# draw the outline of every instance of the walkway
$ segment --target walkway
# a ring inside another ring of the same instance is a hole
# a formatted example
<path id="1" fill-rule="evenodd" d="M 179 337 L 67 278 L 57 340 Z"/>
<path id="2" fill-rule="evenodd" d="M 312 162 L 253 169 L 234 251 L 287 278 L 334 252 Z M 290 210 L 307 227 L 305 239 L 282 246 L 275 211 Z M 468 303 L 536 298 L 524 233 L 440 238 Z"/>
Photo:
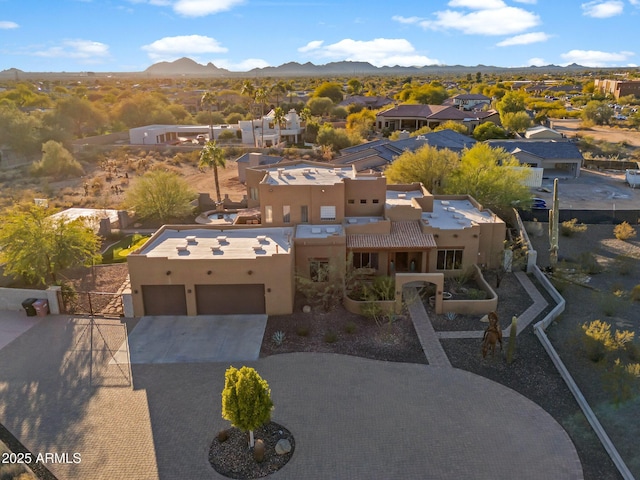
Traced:
<path id="1" fill-rule="evenodd" d="M 430 366 L 434 360 L 433 366 L 451 366 L 439 341 L 440 339 L 483 338 L 484 330 L 460 331 L 449 331 L 435 332 L 435 331 L 421 301 L 409 302 L 409 312 L 417 334 Z M 532 323 L 549 304 L 524 271 L 513 273 L 534 303 L 518 316 L 517 333 L 519 334 Z M 409 293 L 410 299 L 417 295 L 414 287 Z M 503 336 L 508 336 L 510 327 L 503 329 Z"/>

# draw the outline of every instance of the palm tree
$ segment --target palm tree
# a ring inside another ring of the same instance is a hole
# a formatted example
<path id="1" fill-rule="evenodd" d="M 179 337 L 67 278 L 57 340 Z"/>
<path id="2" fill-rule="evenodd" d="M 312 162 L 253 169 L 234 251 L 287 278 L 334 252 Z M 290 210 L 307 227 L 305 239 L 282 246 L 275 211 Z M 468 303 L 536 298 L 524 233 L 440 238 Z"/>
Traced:
<path id="1" fill-rule="evenodd" d="M 256 90 L 253 84 L 249 80 L 245 80 L 242 85 L 241 90 L 241 95 L 245 95 L 250 97 L 253 103 L 255 103 L 256 97 Z M 254 148 L 256 145 L 255 128 L 254 123 L 253 114 L 251 110 L 251 104 L 249 109 L 251 116 L 251 126 L 253 139 L 254 143 Z"/>
<path id="2" fill-rule="evenodd" d="M 264 148 L 264 108 L 266 104 L 268 99 L 268 95 L 266 89 L 262 87 L 260 87 L 255 90 L 254 96 L 256 103 L 260 103 L 261 107 L 261 148 Z"/>
<path id="3" fill-rule="evenodd" d="M 281 80 L 282 81 L 279 81 L 271 87 L 270 91 L 276 95 L 276 106 L 279 107 L 279 103 L 280 95 L 282 94 L 286 94 L 286 86 L 285 82 Z"/>
<path id="4" fill-rule="evenodd" d="M 214 92 L 208 91 L 202 95 L 201 100 L 202 105 L 208 108 L 209 114 L 209 141 L 214 141 L 212 122 L 212 106 L 217 102 L 217 96 Z"/>
<path id="5" fill-rule="evenodd" d="M 217 197 L 217 204 L 222 204 L 218 173 L 218 167 L 226 168 L 226 162 L 224 150 L 214 141 L 210 141 L 206 143 L 201 152 L 199 160 L 199 168 L 213 168 L 216 193 Z"/>
<path id="6" fill-rule="evenodd" d="M 286 117 L 284 111 L 281 107 L 277 107 L 274 111 L 274 122 L 277 124 L 278 128 L 278 141 L 277 143 L 279 144 L 281 140 L 281 126 L 284 121 Z"/>

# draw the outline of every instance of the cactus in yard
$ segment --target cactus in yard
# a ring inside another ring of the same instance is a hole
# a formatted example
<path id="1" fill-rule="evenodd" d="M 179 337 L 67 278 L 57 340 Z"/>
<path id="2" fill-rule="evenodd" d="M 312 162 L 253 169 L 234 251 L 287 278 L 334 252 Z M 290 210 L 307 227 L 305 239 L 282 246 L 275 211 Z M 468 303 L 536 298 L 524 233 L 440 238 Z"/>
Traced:
<path id="1" fill-rule="evenodd" d="M 511 364 L 513 360 L 513 356 L 515 352 L 516 343 L 517 327 L 517 317 L 513 315 L 512 319 L 510 331 L 509 342 L 507 352 L 507 364 Z"/>
<path id="2" fill-rule="evenodd" d="M 550 264 L 551 268 L 555 268 L 558 261 L 558 243 L 559 221 L 559 212 L 558 189 L 558 178 L 554 178 L 553 201 L 552 207 L 549 211 L 549 220 Z"/>

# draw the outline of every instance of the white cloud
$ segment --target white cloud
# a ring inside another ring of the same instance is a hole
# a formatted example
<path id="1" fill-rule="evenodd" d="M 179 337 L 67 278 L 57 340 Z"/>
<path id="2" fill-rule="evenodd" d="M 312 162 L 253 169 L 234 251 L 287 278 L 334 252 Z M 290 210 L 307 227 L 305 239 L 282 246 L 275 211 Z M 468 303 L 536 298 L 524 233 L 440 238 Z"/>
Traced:
<path id="1" fill-rule="evenodd" d="M 215 39 L 210 37 L 198 35 L 190 35 L 186 36 L 165 37 L 155 41 L 151 44 L 140 47 L 147 52 L 149 57 L 154 61 L 163 60 L 171 61 L 184 56 L 195 56 L 199 54 L 212 53 L 223 53 L 229 50 L 224 47 Z"/>
<path id="2" fill-rule="evenodd" d="M 481 10 L 503 8 L 507 5 L 501 0 L 450 0 L 447 5 L 454 8 L 458 7 Z"/>
<path id="3" fill-rule="evenodd" d="M 536 4 L 537 2 L 537 0 L 513 0 L 518 3 L 531 4 Z"/>
<path id="4" fill-rule="evenodd" d="M 297 49 L 298 51 L 303 53 L 315 50 L 319 48 L 323 44 L 323 40 L 318 40 L 314 41 L 311 41 L 306 45 Z"/>
<path id="5" fill-rule="evenodd" d="M 483 9 L 466 13 L 462 11 L 447 10 L 435 12 L 435 20 L 424 19 L 416 23 L 424 28 L 436 30 L 447 30 L 454 29 L 466 34 L 493 35 L 507 35 L 520 33 L 540 24 L 540 19 L 538 15 L 518 7 L 503 6 L 497 8 Z"/>
<path id="6" fill-rule="evenodd" d="M 619 15 L 623 13 L 624 3 L 620 0 L 609 0 L 605 1 L 593 1 L 580 5 L 583 10 L 583 15 L 589 16 L 595 18 L 606 18 Z"/>
<path id="7" fill-rule="evenodd" d="M 405 24 L 415 24 L 420 22 L 424 20 L 423 18 L 414 16 L 412 17 L 405 17 L 396 15 L 392 17 L 392 20 Z"/>
<path id="8" fill-rule="evenodd" d="M 544 66 L 547 64 L 543 58 L 535 57 L 528 60 L 528 66 Z"/>
<path id="9" fill-rule="evenodd" d="M 73 40 L 65 40 L 59 45 L 52 46 L 44 50 L 38 50 L 29 54 L 35 56 L 51 58 L 71 58 L 81 60 L 87 63 L 99 63 L 100 60 L 109 57 L 109 46 L 103 43 L 86 40 L 77 39 Z"/>
<path id="10" fill-rule="evenodd" d="M 343 60 L 368 62 L 376 66 L 419 66 L 436 64 L 440 61 L 416 53 L 412 44 L 405 39 L 394 39 L 379 38 L 367 41 L 348 39 L 344 39 L 334 44 L 326 45 L 321 41 L 313 41 L 297 50 L 308 53 L 317 58 L 333 61 Z"/>
<path id="11" fill-rule="evenodd" d="M 549 39 L 550 37 L 549 35 L 543 32 L 532 32 L 508 38 L 496 44 L 497 46 L 501 47 L 517 45 L 525 45 L 533 43 L 543 42 Z"/>
<path id="12" fill-rule="evenodd" d="M 217 59 L 212 61 L 213 64 L 220 68 L 223 68 L 232 71 L 236 71 L 245 72 L 251 70 L 255 68 L 265 68 L 271 65 L 263 59 L 251 59 L 246 59 L 239 62 L 232 62 L 226 59 Z"/>
<path id="13" fill-rule="evenodd" d="M 632 5 L 636 6 L 640 6 L 640 0 L 629 0 L 629 3 Z"/>
<path id="14" fill-rule="evenodd" d="M 187 17 L 199 17 L 214 14 L 232 9 L 232 8 L 245 3 L 245 0 L 127 0 L 133 4 L 144 3 L 156 6 L 171 6 L 177 14 Z"/>
<path id="15" fill-rule="evenodd" d="M 634 52 L 625 51 L 619 52 L 607 52 L 591 50 L 572 50 L 568 52 L 561 54 L 561 57 L 569 63 L 575 63 L 590 67 L 603 67 L 624 65 L 628 63 L 627 60 L 631 57 L 635 56 Z"/>
<path id="16" fill-rule="evenodd" d="M 19 27 L 20 26 L 16 23 L 11 21 L 0 21 L 0 30 L 7 29 L 14 29 Z"/>

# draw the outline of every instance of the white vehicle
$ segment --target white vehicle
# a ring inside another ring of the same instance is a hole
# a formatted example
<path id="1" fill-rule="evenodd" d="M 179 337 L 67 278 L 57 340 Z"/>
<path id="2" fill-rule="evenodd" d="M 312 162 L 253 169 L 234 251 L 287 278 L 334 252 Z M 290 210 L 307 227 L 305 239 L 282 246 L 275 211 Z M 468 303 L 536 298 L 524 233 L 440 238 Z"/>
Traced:
<path id="1" fill-rule="evenodd" d="M 640 185 L 640 170 L 628 169 L 626 170 L 625 179 L 626 183 L 628 183 L 631 188 L 635 188 Z"/>

